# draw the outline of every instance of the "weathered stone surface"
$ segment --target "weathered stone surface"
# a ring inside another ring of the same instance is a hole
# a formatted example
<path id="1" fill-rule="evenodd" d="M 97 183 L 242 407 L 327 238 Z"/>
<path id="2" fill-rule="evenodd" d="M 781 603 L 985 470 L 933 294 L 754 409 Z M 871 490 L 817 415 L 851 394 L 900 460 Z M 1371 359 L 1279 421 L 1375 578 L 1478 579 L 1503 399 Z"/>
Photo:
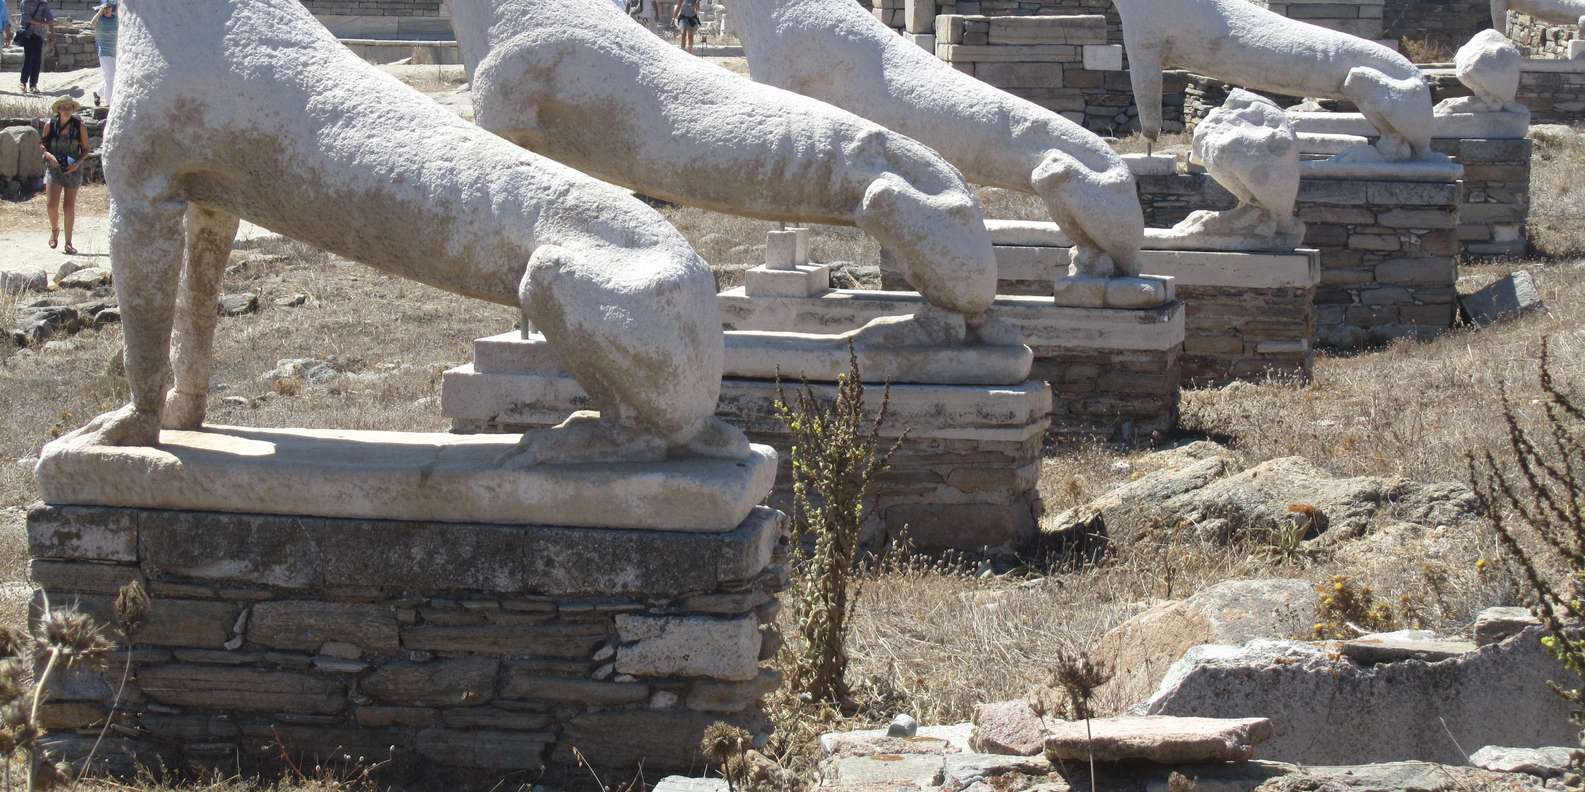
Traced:
<path id="1" fill-rule="evenodd" d="M 173 576 L 307 588 L 320 585 L 442 590 L 467 589 L 509 593 L 528 592 L 558 596 L 636 594 L 668 596 L 716 589 L 722 581 L 751 579 L 765 568 L 783 534 L 784 515 L 772 509 L 758 508 L 734 531 L 723 534 L 686 534 L 526 526 L 352 520 L 161 511 L 45 508 L 30 516 L 30 541 L 57 554 L 90 552 L 116 556 L 110 560 L 136 560 L 125 543 L 110 545 L 123 530 L 138 536 L 144 566 L 153 577 Z M 94 543 L 83 550 L 77 533 Z"/>
<path id="2" fill-rule="evenodd" d="M 427 729 L 418 733 L 417 742 L 419 752 L 426 758 L 452 766 L 500 770 L 538 770 L 544 766 L 545 751 L 554 738 L 554 734 L 544 733 L 470 730 Z"/>
<path id="3" fill-rule="evenodd" d="M 10 270 L 0 271 L 0 294 L 13 295 L 18 295 L 28 292 L 44 292 L 49 290 L 49 275 L 42 269 L 30 269 L 28 270 Z"/>
<path id="4" fill-rule="evenodd" d="M 706 762 L 698 753 L 699 743 L 705 729 L 712 723 L 724 722 L 741 727 L 753 734 L 763 731 L 769 725 L 759 718 L 749 719 L 692 713 L 681 710 L 651 710 L 647 708 L 593 712 L 578 715 L 567 721 L 552 756 L 553 765 L 576 766 L 571 749 L 576 748 L 606 777 L 613 772 L 631 777 L 641 764 L 647 773 L 661 774 L 686 771 L 705 766 Z"/>
<path id="5" fill-rule="evenodd" d="M 648 701 L 650 689 L 645 684 L 602 681 L 513 673 L 501 695 L 510 698 L 535 699 L 602 706 L 618 706 Z"/>
<path id="6" fill-rule="evenodd" d="M 329 517 L 551 525 L 719 533 L 735 530 L 773 486 L 777 459 L 774 450 L 761 447 L 744 460 L 691 457 L 653 463 L 534 465 L 515 470 L 500 463 L 517 442 L 506 436 L 279 429 L 249 429 L 209 426 L 200 431 L 164 430 L 156 447 L 95 445 L 96 434 L 65 436 L 46 445 L 34 474 L 46 503 Z M 367 464 L 372 448 L 379 448 L 380 465 Z"/>
<path id="7" fill-rule="evenodd" d="M 1254 758 L 1255 745 L 1272 736 L 1272 722 L 1263 718 L 1223 719 L 1180 717 L 1118 717 L 1056 723 L 1045 742 L 1047 757 L 1053 760 L 1085 760 L 1092 756 L 1097 761 L 1145 760 L 1164 764 L 1231 761 L 1240 762 Z"/>
<path id="8" fill-rule="evenodd" d="M 976 751 L 989 754 L 1028 756 L 1039 754 L 1044 750 L 1045 739 L 1057 719 L 1038 716 L 1026 698 L 976 705 L 973 717 L 974 730 L 969 745 Z"/>
<path id="9" fill-rule="evenodd" d="M 27 520 L 29 552 L 31 557 L 124 562 L 136 562 L 138 558 L 137 511 L 91 507 L 60 507 L 40 506 L 30 509 Z"/>
<path id="10" fill-rule="evenodd" d="M 1475 643 L 1482 646 L 1499 642 L 1530 627 L 1539 625 L 1540 621 L 1527 608 L 1517 607 L 1494 607 L 1485 609 L 1477 615 L 1473 630 Z"/>
<path id="11" fill-rule="evenodd" d="M 1260 792 L 1380 792 L 1384 790 L 1424 792 L 1467 792 L 1471 790 L 1490 790 L 1494 792 L 1529 792 L 1537 788 L 1527 780 L 1479 769 L 1412 761 L 1350 766 L 1327 766 L 1296 768 L 1287 774 L 1259 786 Z"/>
<path id="12" fill-rule="evenodd" d="M 52 593 L 67 593 L 71 592 L 115 595 L 123 585 L 133 582 L 143 582 L 143 577 L 136 566 L 75 562 L 66 562 L 35 559 L 29 563 L 29 574 L 34 584 Z"/>
<path id="13" fill-rule="evenodd" d="M 1484 326 L 1515 318 L 1529 311 L 1543 307 L 1542 298 L 1529 272 L 1520 270 L 1494 282 L 1474 293 L 1460 296 L 1460 302 L 1465 313 L 1474 324 Z"/>
<path id="14" fill-rule="evenodd" d="M 356 707 L 355 716 L 358 725 L 367 728 L 379 728 L 395 726 L 426 726 L 434 724 L 439 715 L 437 709 L 423 707 L 367 705 Z"/>
<path id="15" fill-rule="evenodd" d="M 328 641 L 346 642 L 374 653 L 391 653 L 400 649 L 395 611 L 388 606 L 300 600 L 296 601 L 275 601 L 260 603 L 252 608 L 248 629 L 248 641 L 275 648 L 315 651 Z"/>
<path id="16" fill-rule="evenodd" d="M 616 617 L 617 633 L 623 644 L 617 650 L 616 668 L 619 672 L 643 676 L 704 676 L 722 680 L 749 681 L 757 677 L 760 636 L 756 618 L 719 619 L 698 617 L 662 617 L 622 614 Z"/>
<path id="17" fill-rule="evenodd" d="M 1399 632 L 1367 635 L 1343 642 L 1342 654 L 1362 665 L 1398 662 L 1405 660 L 1416 660 L 1424 662 L 1436 662 L 1461 656 L 1475 650 L 1476 643 L 1438 639 L 1434 634 L 1426 631 L 1407 630 Z"/>
<path id="18" fill-rule="evenodd" d="M 1580 749 L 1567 747 L 1511 748 L 1496 746 L 1485 746 L 1470 755 L 1469 762 L 1472 766 L 1491 771 L 1507 773 L 1519 773 L 1546 778 L 1560 777 L 1570 766 L 1573 754 Z"/>
<path id="19" fill-rule="evenodd" d="M 341 711 L 346 703 L 345 688 L 336 681 L 318 676 L 245 668 L 186 665 L 165 665 L 139 670 L 136 681 L 144 694 L 153 701 L 174 706 L 221 710 L 316 713 L 330 714 Z"/>
<path id="20" fill-rule="evenodd" d="M 1237 645 L 1256 638 L 1292 638 L 1306 633 L 1313 622 L 1319 596 L 1311 582 L 1297 579 L 1263 579 L 1222 582 L 1199 592 L 1185 600 L 1160 603 L 1104 634 L 1090 653 L 1111 663 L 1115 674 L 1097 693 L 1119 703 L 1130 704 L 1147 698 L 1171 667 L 1192 647 L 1203 644 Z"/>
<path id="21" fill-rule="evenodd" d="M 445 652 L 481 652 L 575 659 L 590 657 L 606 636 L 606 628 L 599 624 L 479 624 L 471 625 L 413 627 L 403 631 L 402 642 L 405 648 Z"/>
<path id="22" fill-rule="evenodd" d="M 1214 458 L 1153 473 L 1125 485 L 1092 502 L 1059 515 L 1050 530 L 1104 535 L 1113 541 L 1130 541 L 1157 523 L 1193 525 L 1203 538 L 1221 538 L 1247 532 L 1269 532 L 1292 527 L 1295 518 L 1289 508 L 1297 505 L 1312 515 L 1307 533 L 1330 541 L 1357 536 L 1388 508 L 1401 519 L 1419 524 L 1454 525 L 1472 519 L 1478 509 L 1472 492 L 1461 483 L 1424 483 L 1372 477 L 1334 478 L 1301 457 L 1273 459 L 1236 474 L 1229 458 Z"/>
<path id="23" fill-rule="evenodd" d="M 746 683 L 733 683 L 710 681 L 697 681 L 690 687 L 684 702 L 689 709 L 705 712 L 739 712 L 758 705 L 761 699 L 778 688 L 782 680 L 781 672 L 771 668 L 764 668 L 756 678 Z"/>
<path id="24" fill-rule="evenodd" d="M 880 754 L 948 754 L 973 752 L 971 744 L 974 727 L 972 722 L 939 726 L 921 726 L 912 738 L 889 737 L 887 729 L 877 729 L 824 733 L 819 738 L 821 750 L 826 756 L 870 756 Z"/>
<path id="25" fill-rule="evenodd" d="M 468 657 L 422 663 L 394 663 L 383 666 L 361 682 L 360 689 L 378 701 L 394 704 L 424 706 L 468 706 L 486 703 L 493 697 L 499 661 L 494 658 Z"/>
<path id="26" fill-rule="evenodd" d="M 1292 642 L 1255 640 L 1241 647 L 1197 646 L 1169 671 L 1155 695 L 1134 709 L 1140 713 L 1221 717 L 1269 717 L 1277 730 L 1261 750 L 1262 757 L 1305 764 L 1392 761 L 1408 758 L 1463 764 L 1464 758 L 1452 744 L 1534 746 L 1567 744 L 1574 739 L 1566 705 L 1547 686 L 1546 681 L 1566 678 L 1566 671 L 1539 645 L 1540 628 L 1533 628 L 1499 644 L 1485 646 L 1472 653 L 1439 663 L 1391 663 L 1362 667 L 1322 646 Z M 1444 723 L 1453 740 L 1425 739 L 1424 725 Z"/>
<path id="27" fill-rule="evenodd" d="M 726 778 L 690 778 L 683 776 L 667 776 L 657 783 L 651 792 L 731 792 Z"/>
<path id="28" fill-rule="evenodd" d="M 484 707 L 452 708 L 443 711 L 443 719 L 447 726 L 457 728 L 476 728 L 530 731 L 545 731 L 552 726 L 553 720 L 551 715 L 529 712 L 519 712 L 488 706 Z"/>

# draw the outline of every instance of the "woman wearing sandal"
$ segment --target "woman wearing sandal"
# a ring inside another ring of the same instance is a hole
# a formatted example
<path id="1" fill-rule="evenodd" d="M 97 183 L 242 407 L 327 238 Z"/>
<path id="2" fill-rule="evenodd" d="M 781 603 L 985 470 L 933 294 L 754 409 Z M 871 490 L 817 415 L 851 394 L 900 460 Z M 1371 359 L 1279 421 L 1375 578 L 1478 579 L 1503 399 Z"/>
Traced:
<path id="1" fill-rule="evenodd" d="M 72 97 L 61 97 L 52 104 L 51 109 L 54 115 L 43 127 L 41 141 L 46 168 L 47 209 L 52 230 L 49 246 L 53 250 L 58 244 L 60 227 L 58 221 L 62 202 L 64 204 L 65 238 L 64 253 L 73 255 L 78 252 L 72 243 L 76 196 L 82 180 L 81 162 L 89 154 L 90 144 L 84 123 L 75 113 L 82 108 Z"/>

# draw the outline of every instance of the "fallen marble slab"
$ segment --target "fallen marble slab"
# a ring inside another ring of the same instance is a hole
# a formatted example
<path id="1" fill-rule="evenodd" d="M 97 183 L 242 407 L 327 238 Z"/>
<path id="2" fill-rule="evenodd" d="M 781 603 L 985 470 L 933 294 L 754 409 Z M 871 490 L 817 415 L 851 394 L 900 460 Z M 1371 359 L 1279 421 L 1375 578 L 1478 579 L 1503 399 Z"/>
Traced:
<path id="1" fill-rule="evenodd" d="M 538 465 L 519 469 L 503 468 L 498 460 L 516 445 L 516 436 L 303 429 L 265 429 L 213 426 L 200 431 L 163 431 L 158 447 L 113 447 L 89 445 L 71 435 L 46 444 L 34 472 L 43 502 L 49 504 L 416 521 L 526 524 L 721 533 L 734 530 L 772 489 L 778 463 L 774 448 L 755 445 L 748 460 L 689 458 L 652 462 Z"/>
<path id="2" fill-rule="evenodd" d="M 819 739 L 822 753 L 827 756 L 847 755 L 854 756 L 894 753 L 973 753 L 969 743 L 973 728 L 971 723 L 933 726 L 920 726 L 913 738 L 898 738 L 889 736 L 886 729 L 875 729 L 825 733 Z"/>
<path id="3" fill-rule="evenodd" d="M 1572 763 L 1572 755 L 1580 749 L 1564 747 L 1516 748 L 1497 746 L 1485 746 L 1471 755 L 1469 761 L 1471 766 L 1496 772 L 1519 773 L 1545 778 L 1561 777 Z"/>
<path id="4" fill-rule="evenodd" d="M 1211 718 L 1144 716 L 1123 716 L 1053 724 L 1045 742 L 1046 756 L 1054 762 L 1088 760 L 1110 762 L 1142 760 L 1164 764 L 1210 762 L 1243 762 L 1254 758 L 1255 745 L 1273 735 L 1272 723 L 1266 718 Z"/>
<path id="5" fill-rule="evenodd" d="M 1462 656 L 1479 649 L 1473 642 L 1444 640 L 1424 631 L 1400 631 L 1398 632 L 1367 635 L 1343 642 L 1342 653 L 1362 666 L 1413 660 L 1431 663 Z"/>

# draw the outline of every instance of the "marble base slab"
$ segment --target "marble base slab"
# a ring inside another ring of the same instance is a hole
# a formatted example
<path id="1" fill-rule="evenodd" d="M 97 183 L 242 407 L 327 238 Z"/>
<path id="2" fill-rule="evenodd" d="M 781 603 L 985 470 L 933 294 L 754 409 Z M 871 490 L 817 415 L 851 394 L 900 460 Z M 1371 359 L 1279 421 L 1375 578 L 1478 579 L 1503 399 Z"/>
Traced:
<path id="1" fill-rule="evenodd" d="M 1028 379 L 1034 355 L 1028 346 L 998 346 L 978 345 L 955 347 L 928 346 L 869 348 L 855 344 L 859 365 L 867 383 L 981 385 L 1018 385 Z M 852 330 L 827 334 L 754 330 L 725 333 L 726 355 L 724 377 L 733 378 L 821 382 L 833 382 L 850 369 L 847 342 Z M 560 374 L 568 370 L 542 335 L 510 332 L 475 341 L 475 365 L 480 372 Z M 750 297 L 762 300 L 793 299 L 819 300 L 819 295 L 789 295 L 782 297 Z"/>
<path id="2" fill-rule="evenodd" d="M 1167 275 L 1152 265 L 1162 252 L 1190 251 L 1212 253 L 1287 253 L 1293 248 L 1279 244 L 1276 240 L 1254 237 L 1240 238 L 1185 236 L 1169 228 L 1146 228 L 1141 258 L 1144 263 L 1143 270 L 1146 275 Z M 1025 247 L 1062 248 L 1061 255 L 1068 256 L 1074 241 L 1054 222 L 1041 221 L 986 220 L 985 224 L 996 247 Z M 1068 262 L 1065 258 L 1061 263 L 1061 272 L 1065 273 Z M 999 278 L 1005 280 L 1013 277 L 1005 273 L 999 273 Z"/>
<path id="3" fill-rule="evenodd" d="M 1504 111 L 1475 113 L 1445 113 L 1435 117 L 1432 137 L 1447 139 L 1509 139 L 1524 138 L 1528 133 L 1530 118 L 1528 112 Z M 1380 136 L 1375 126 L 1359 113 L 1310 112 L 1288 112 L 1288 117 L 1296 133 L 1342 134 L 1373 138 Z"/>
<path id="4" fill-rule="evenodd" d="M 46 445 L 35 473 L 42 498 L 47 504 L 418 521 L 528 524 L 713 533 L 734 530 L 774 486 L 778 454 L 767 446 L 754 446 L 751 458 L 742 461 L 693 458 L 644 463 L 546 465 L 504 470 L 497 461 L 516 444 L 517 437 L 342 430 L 264 429 L 216 426 L 199 431 L 163 431 L 159 447 L 110 447 L 89 445 L 69 436 Z"/>

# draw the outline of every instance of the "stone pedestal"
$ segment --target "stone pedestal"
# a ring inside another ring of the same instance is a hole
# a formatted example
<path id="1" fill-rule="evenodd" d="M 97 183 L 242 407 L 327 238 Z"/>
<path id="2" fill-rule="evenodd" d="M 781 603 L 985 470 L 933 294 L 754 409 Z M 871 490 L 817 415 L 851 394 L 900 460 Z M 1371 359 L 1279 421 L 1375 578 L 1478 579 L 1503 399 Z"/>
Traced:
<path id="1" fill-rule="evenodd" d="M 1437 116 L 1433 149 L 1449 156 L 1462 167 L 1462 197 L 1457 232 L 1460 254 L 1466 258 L 1524 255 L 1527 248 L 1525 226 L 1528 218 L 1532 144 L 1527 138 L 1532 116 L 1525 111 L 1481 113 L 1458 113 Z M 1316 143 L 1357 141 L 1373 143 L 1379 135 L 1372 125 L 1358 113 L 1289 113 L 1306 153 L 1336 153 L 1332 151 L 1316 151 Z M 1428 71 L 1428 78 L 1441 87 L 1437 94 L 1445 99 L 1470 93 L 1461 84 L 1457 90 L 1445 86 L 1446 79 L 1458 84 L 1452 70 Z"/>
<path id="2" fill-rule="evenodd" d="M 1352 349 L 1406 337 L 1432 337 L 1446 331 L 1453 323 L 1462 185 L 1457 181 L 1419 181 L 1356 177 L 1324 178 L 1307 169 L 1298 195 L 1298 217 L 1308 225 L 1304 246 L 1321 251 L 1320 285 L 1316 291 L 1318 342 L 1325 347 Z M 1151 226 L 1170 226 L 1197 209 L 1231 209 L 1237 201 L 1203 172 L 1139 178 L 1139 190 Z"/>
<path id="3" fill-rule="evenodd" d="M 766 448 L 748 464 L 743 493 L 691 496 L 714 505 L 748 500 L 730 524 L 691 531 L 559 525 L 434 512 L 417 519 L 299 513 L 72 504 L 60 493 L 31 511 L 27 523 L 33 578 L 55 606 L 73 602 L 107 620 L 119 585 L 143 580 L 154 600 L 150 623 L 134 635 L 133 674 L 101 759 L 119 767 L 162 760 L 171 767 L 205 766 L 241 773 L 280 770 L 284 756 L 299 767 L 390 760 L 389 777 L 448 789 L 493 784 L 503 778 L 582 784 L 575 748 L 606 779 L 696 770 L 698 739 L 707 725 L 721 719 L 764 733 L 758 698 L 778 682 L 759 662 L 775 651 L 775 594 L 787 585 L 779 559 L 785 529 L 781 512 L 753 505 L 768 492 L 775 459 Z M 240 497 L 272 475 L 242 457 L 271 451 L 220 443 L 203 453 L 157 458 L 165 449 L 68 449 L 66 465 L 42 470 L 46 492 L 70 493 L 93 462 L 103 477 L 141 480 L 138 467 L 162 469 L 160 482 L 188 495 L 210 488 Z M 44 716 L 52 741 L 67 757 L 85 755 L 119 680 L 121 658 L 102 676 L 83 671 L 58 678 Z M 393 483 L 388 492 L 424 491 L 431 466 L 353 432 L 342 442 L 366 448 L 362 463 Z M 607 501 L 666 496 L 665 463 L 655 463 L 646 479 L 604 491 Z M 330 458 L 317 471 L 332 482 L 295 481 L 305 503 L 342 489 Z M 478 443 L 506 447 L 513 439 L 437 437 L 439 451 Z M 522 501 L 545 505 L 549 481 L 530 478 Z"/>
<path id="4" fill-rule="evenodd" d="M 1173 298 L 1161 305 L 1130 309 L 1057 306 L 1051 296 L 1004 296 L 997 298 L 991 314 L 1021 330 L 1034 355 L 1030 378 L 1049 382 L 1052 393 L 1050 432 L 1062 437 L 1111 439 L 1123 442 L 1149 442 L 1154 434 L 1168 432 L 1177 424 L 1181 355 L 1184 342 L 1184 305 Z M 857 328 L 878 317 L 912 315 L 923 303 L 916 293 L 895 291 L 832 290 L 810 298 L 758 298 L 736 289 L 721 294 L 723 319 L 730 330 L 782 330 L 812 333 L 838 333 Z"/>
<path id="5" fill-rule="evenodd" d="M 900 384 L 890 386 L 888 417 L 881 434 L 889 442 L 904 437 L 888 471 L 881 476 L 867 509 L 873 519 L 866 527 L 869 539 L 899 538 L 905 533 L 916 547 L 929 550 L 954 549 L 997 554 L 1021 548 L 1033 539 L 1042 509 L 1036 483 L 1052 394 L 1043 382 L 1028 381 L 1013 385 Z M 444 373 L 441 408 L 458 432 L 516 432 L 557 422 L 570 410 L 588 408 L 587 397 L 577 385 L 542 358 L 548 351 L 540 340 L 512 332 L 475 341 L 474 363 Z M 723 380 L 718 415 L 746 432 L 752 441 L 780 449 L 781 468 L 772 504 L 789 505 L 792 482 L 787 429 L 773 407 L 780 394 L 775 379 L 731 376 Z M 886 390 L 883 384 L 866 384 L 866 402 L 871 416 L 877 413 Z M 828 403 L 836 397 L 834 384 L 816 382 L 811 385 L 817 398 Z M 783 383 L 789 399 L 802 384 L 793 376 Z"/>
<path id="6" fill-rule="evenodd" d="M 1185 335 L 1181 366 L 1185 384 L 1217 385 L 1236 380 L 1260 381 L 1272 377 L 1308 380 L 1313 368 L 1316 325 L 1314 297 L 1320 274 L 1320 256 L 1317 250 L 1303 249 L 1285 253 L 1264 253 L 1172 250 L 1144 250 L 1144 269 L 1151 274 L 1170 277 L 1185 308 Z M 994 220 L 989 222 L 999 265 L 999 291 L 1005 294 L 1049 294 L 1053 280 L 1066 271 L 1071 249 L 1067 246 L 1032 244 L 1027 235 L 1005 233 Z"/>

